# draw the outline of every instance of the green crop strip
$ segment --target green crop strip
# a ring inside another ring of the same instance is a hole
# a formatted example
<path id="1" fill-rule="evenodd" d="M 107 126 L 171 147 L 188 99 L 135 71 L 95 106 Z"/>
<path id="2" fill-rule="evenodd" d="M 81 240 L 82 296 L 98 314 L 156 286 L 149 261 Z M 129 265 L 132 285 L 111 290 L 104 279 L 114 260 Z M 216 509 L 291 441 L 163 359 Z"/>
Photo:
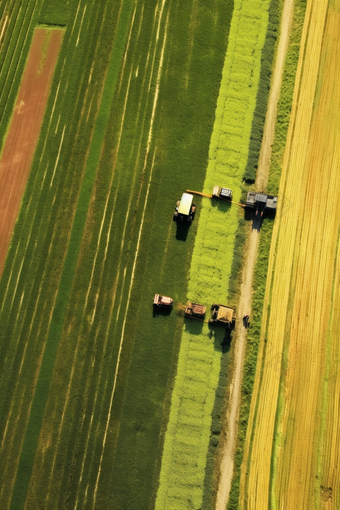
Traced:
<path id="1" fill-rule="evenodd" d="M 126 40 L 133 3 L 133 1 L 125 1 L 122 8 L 112 52 L 100 107 L 96 122 L 88 159 L 78 201 L 68 248 L 60 281 L 43 357 L 22 448 L 11 504 L 11 508 L 16 510 L 24 506 L 40 429 L 53 371 L 54 363 L 58 347 L 58 342 L 62 329 L 68 298 L 72 284 L 82 236 L 85 224 L 87 211 L 99 160 L 101 146 L 104 136 L 109 114 L 109 106 L 113 97 Z"/>
<path id="2" fill-rule="evenodd" d="M 211 418 L 221 367 L 223 330 L 213 332 L 204 324 L 186 322 L 182 336 L 178 367 L 165 443 L 156 509 L 201 507 L 206 461 L 211 430 Z M 242 179 L 247 160 L 250 135 L 259 81 L 262 50 L 267 30 L 269 2 L 235 2 L 227 52 L 216 112 L 216 118 L 210 146 L 207 173 L 203 191 L 210 194 L 215 184 L 232 188 L 234 200 L 239 202 L 242 192 Z M 191 264 L 188 299 L 204 304 L 208 307 L 213 303 L 226 303 L 228 287 L 232 266 L 236 233 L 241 212 L 238 207 L 221 202 L 210 202 L 206 199 L 202 204 L 199 225 Z M 214 442 L 218 443 L 218 433 Z"/>
<path id="3" fill-rule="evenodd" d="M 239 428 L 234 475 L 228 505 L 228 510 L 235 510 L 239 508 L 239 492 L 240 474 L 249 415 L 257 360 L 258 347 L 260 336 L 266 280 L 273 225 L 272 221 L 264 220 L 262 227 L 254 278 L 253 319 L 247 338 L 247 346 L 244 369 L 244 379 L 242 389 Z M 295 3 L 293 26 L 286 60 L 280 99 L 278 105 L 275 133 L 268 187 L 275 194 L 279 194 L 279 183 L 292 103 L 296 72 L 298 62 L 301 36 L 306 5 L 304 0 Z"/>

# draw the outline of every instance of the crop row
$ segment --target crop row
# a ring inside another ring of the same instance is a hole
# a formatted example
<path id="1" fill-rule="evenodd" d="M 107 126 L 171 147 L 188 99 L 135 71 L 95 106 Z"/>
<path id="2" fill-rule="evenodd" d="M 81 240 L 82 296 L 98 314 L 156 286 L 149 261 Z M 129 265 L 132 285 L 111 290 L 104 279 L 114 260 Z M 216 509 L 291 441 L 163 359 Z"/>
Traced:
<path id="1" fill-rule="evenodd" d="M 255 374 L 262 319 L 262 314 L 270 247 L 271 243 L 273 224 L 270 220 L 264 220 L 261 230 L 261 236 L 259 246 L 259 253 L 256 265 L 254 278 L 253 319 L 247 338 L 247 347 L 244 368 L 244 378 L 242 390 L 238 438 L 234 476 L 227 510 L 233 510 L 239 508 L 239 494 L 240 472 L 244 450 L 244 446 Z M 276 194 L 278 191 L 285 145 L 292 103 L 295 79 L 299 55 L 300 42 L 305 10 L 305 2 L 301 1 L 295 5 L 293 25 L 286 61 L 280 98 L 278 107 L 274 141 L 268 187 Z"/>
<path id="2" fill-rule="evenodd" d="M 156 508 L 187 508 L 188 502 L 195 508 L 201 506 L 203 499 L 207 509 L 211 507 L 212 479 L 205 474 L 207 458 L 211 458 L 210 444 L 215 448 L 218 443 L 221 424 L 216 417 L 212 420 L 216 391 L 219 385 L 223 354 L 221 344 L 224 332 L 211 330 L 206 326 L 186 323 L 182 336 L 177 375 L 175 383 L 162 463 L 161 476 Z M 215 184 L 232 188 L 235 201 L 239 201 L 242 193 L 242 180 L 247 160 L 249 141 L 259 82 L 262 50 L 267 30 L 269 2 L 235 2 L 234 10 L 219 97 L 217 103 L 216 118 L 210 146 L 208 167 L 203 191 L 210 194 Z M 200 220 L 191 265 L 188 292 L 189 299 L 208 305 L 215 302 L 225 303 L 228 299 L 228 290 L 233 260 L 236 234 L 241 216 L 241 210 L 234 205 L 204 201 L 201 208 Z M 197 446 L 183 462 L 183 474 L 178 475 L 178 457 L 181 451 L 192 446 L 193 441 Z M 193 385 L 195 406 L 186 396 Z"/>
<path id="3" fill-rule="evenodd" d="M 279 25 L 279 17 L 280 11 L 279 4 L 279 0 L 271 0 L 269 10 L 269 14 L 268 27 L 262 52 L 261 63 L 260 84 L 258 90 L 256 101 L 256 106 L 253 119 L 249 148 L 247 164 L 245 169 L 244 180 L 249 183 L 253 183 L 255 180 L 260 152 L 269 94 L 271 78 L 272 64 L 276 42 Z"/>
<path id="4" fill-rule="evenodd" d="M 105 64 L 111 39 L 104 36 L 102 46 L 98 44 L 98 35 L 103 30 L 108 36 L 114 27 L 114 16 L 105 18 L 107 25 L 103 23 L 103 7 L 99 2 L 83 21 L 83 36 L 76 45 L 81 22 L 80 16 L 71 29 L 66 31 L 55 74 L 42 130 L 47 135 L 40 138 L 25 195 L 1 282 L 2 308 L 0 320 L 2 325 L 1 343 L 2 365 L 1 390 L 6 397 L 2 401 L 1 426 L 2 437 L 7 434 L 2 453 L 1 470 L 6 482 L 3 487 L 4 502 L 10 500 L 14 469 L 20 452 L 39 368 L 66 248 L 76 200 L 83 172 L 86 150 L 93 131 L 93 117 L 87 118 L 90 110 L 95 113 L 102 83 L 88 80 L 92 69 L 98 79 L 105 74 Z M 14 505 L 22 505 L 25 498 L 25 485 L 21 490 L 16 491 Z M 39 423 L 33 424 L 35 438 L 39 430 Z M 26 455 L 34 456 L 34 447 Z M 73 13 L 74 18 L 78 5 L 74 5 Z M 57 158 L 63 140 L 59 161 Z M 15 419 L 20 414 L 20 421 Z"/>

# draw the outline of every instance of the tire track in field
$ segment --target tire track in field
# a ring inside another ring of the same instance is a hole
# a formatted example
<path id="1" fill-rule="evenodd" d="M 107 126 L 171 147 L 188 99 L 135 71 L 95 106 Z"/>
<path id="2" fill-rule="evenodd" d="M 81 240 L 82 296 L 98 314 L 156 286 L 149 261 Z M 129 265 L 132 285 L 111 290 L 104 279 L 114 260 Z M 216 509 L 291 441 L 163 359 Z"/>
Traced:
<path id="1" fill-rule="evenodd" d="M 82 331 L 80 331 L 76 347 L 73 358 L 72 369 L 67 390 L 65 401 L 63 408 L 61 420 L 58 429 L 58 435 L 57 444 L 61 443 L 60 442 L 60 438 L 62 433 L 66 411 L 68 405 L 73 383 L 74 371 L 76 365 L 75 361 L 77 358 L 81 340 L 81 335 Z M 108 202 L 109 200 L 110 194 L 108 194 L 104 210 L 104 213 L 101 224 L 101 229 L 97 245 L 97 249 L 93 266 L 89 289 L 86 296 L 84 308 L 84 316 L 86 316 L 88 301 L 88 297 L 90 289 L 92 282 L 98 250 L 99 245 L 106 216 Z M 130 76 L 128 88 L 126 95 L 124 107 L 123 116 L 121 124 L 121 133 L 123 127 L 127 102 L 129 93 L 130 82 L 132 73 L 130 73 Z M 55 465 L 58 452 L 56 448 L 53 460 L 50 478 L 50 483 L 52 482 Z M 114 174 L 113 170 L 111 179 L 110 188 L 111 189 Z M 47 492 L 48 496 L 50 494 L 49 485 Z M 124 236 L 123 234 L 122 245 L 124 241 Z M 48 504 L 48 497 L 45 503 Z"/>
<path id="2" fill-rule="evenodd" d="M 2 42 L 6 27 L 8 20 L 8 15 L 6 15 L 1 31 L 0 36 L 0 47 L 2 43 Z"/>

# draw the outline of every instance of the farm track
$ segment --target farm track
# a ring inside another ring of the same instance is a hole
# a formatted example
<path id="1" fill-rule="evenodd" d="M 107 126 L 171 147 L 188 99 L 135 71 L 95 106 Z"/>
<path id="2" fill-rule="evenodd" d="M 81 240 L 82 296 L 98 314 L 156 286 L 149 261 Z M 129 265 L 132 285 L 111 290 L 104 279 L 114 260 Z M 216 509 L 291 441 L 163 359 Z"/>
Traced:
<path id="1" fill-rule="evenodd" d="M 339 23 L 339 3 L 316 2 L 308 2 L 292 111 L 280 188 L 284 199 L 280 204 L 274 228 L 259 358 L 241 480 L 241 506 L 248 509 L 271 506 L 289 508 L 337 508 L 339 504 L 339 480 L 338 463 L 334 455 L 338 427 L 334 412 L 338 398 L 338 371 L 335 361 L 337 349 L 339 310 L 338 292 L 339 272 L 338 261 L 339 219 L 338 215 L 340 186 L 338 175 L 339 159 L 339 128 L 340 100 L 337 89 L 340 43 L 337 27 Z"/>

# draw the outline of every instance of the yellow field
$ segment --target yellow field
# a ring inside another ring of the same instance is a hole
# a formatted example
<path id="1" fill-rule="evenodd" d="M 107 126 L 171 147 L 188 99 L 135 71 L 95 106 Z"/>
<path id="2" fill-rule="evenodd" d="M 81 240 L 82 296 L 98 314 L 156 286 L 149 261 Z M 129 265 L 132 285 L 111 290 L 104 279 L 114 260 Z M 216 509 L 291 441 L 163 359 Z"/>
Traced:
<path id="1" fill-rule="evenodd" d="M 240 504 L 243 509 L 323 509 L 340 508 L 338 455 L 340 434 L 339 418 L 340 376 L 339 364 L 340 344 L 340 263 L 339 259 L 340 193 L 340 0 L 308 0 L 291 118 L 280 186 L 280 202 L 273 234 L 258 365 L 241 477 Z"/>

